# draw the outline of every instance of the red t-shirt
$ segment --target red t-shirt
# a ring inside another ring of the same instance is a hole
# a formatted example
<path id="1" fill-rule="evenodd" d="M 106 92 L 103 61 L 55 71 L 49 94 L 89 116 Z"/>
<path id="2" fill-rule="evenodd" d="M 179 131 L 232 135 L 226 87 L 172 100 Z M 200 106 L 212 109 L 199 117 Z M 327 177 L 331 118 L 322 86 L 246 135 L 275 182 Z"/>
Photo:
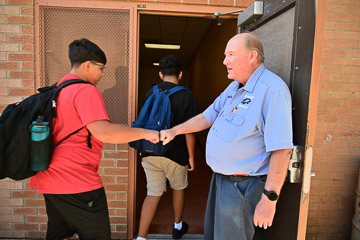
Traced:
<path id="1" fill-rule="evenodd" d="M 48 169 L 38 173 L 30 179 L 30 188 L 38 189 L 39 193 L 52 194 L 68 194 L 79 193 L 94 190 L 102 187 L 103 185 L 97 172 L 99 167 L 102 153 L 102 142 L 91 136 L 92 150 L 87 145 L 88 132 L 86 127 L 77 133 L 71 136 L 60 144 L 59 146 L 55 147 L 50 165 Z M 54 145 L 63 139 L 69 134 L 91 122 L 99 120 L 109 120 L 109 119 L 102 96 L 98 89 L 94 86 L 90 84 L 73 84 L 61 90 L 57 100 L 57 117 L 53 122 L 53 141 Z M 79 79 L 75 74 L 68 74 L 59 81 L 62 82 L 71 79 Z"/>

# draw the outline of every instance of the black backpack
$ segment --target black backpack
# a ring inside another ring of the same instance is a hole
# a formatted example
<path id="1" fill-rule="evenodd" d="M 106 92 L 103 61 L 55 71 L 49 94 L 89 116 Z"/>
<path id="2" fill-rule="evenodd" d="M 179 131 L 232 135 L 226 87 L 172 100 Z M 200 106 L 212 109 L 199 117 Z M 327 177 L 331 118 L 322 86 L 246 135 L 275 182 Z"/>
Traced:
<path id="1" fill-rule="evenodd" d="M 22 180 L 35 175 L 38 172 L 32 170 L 31 165 L 32 154 L 31 147 L 31 129 L 32 123 L 37 121 L 37 123 L 48 122 L 46 124 L 49 128 L 48 145 L 47 149 L 42 149 L 46 151 L 47 157 L 47 167 L 50 163 L 52 152 L 54 147 L 52 144 L 52 123 L 54 118 L 56 118 L 56 100 L 61 89 L 75 83 L 80 83 L 91 84 L 91 83 L 78 79 L 70 79 L 56 86 L 56 84 L 38 89 L 39 93 L 33 95 L 20 102 L 8 105 L 0 117 L 0 180 L 8 177 L 14 180 Z M 82 128 L 70 134 L 57 144 L 57 145 L 69 137 L 82 129 Z M 89 132 L 88 145 L 91 149 L 90 134 Z"/>
<path id="2" fill-rule="evenodd" d="M 133 122 L 132 127 L 144 128 L 158 131 L 171 128 L 173 120 L 171 109 L 171 103 L 169 97 L 171 95 L 178 91 L 186 88 L 181 86 L 177 86 L 170 89 L 164 90 L 159 89 L 158 85 L 154 85 L 152 95 L 145 101 L 144 105 L 141 110 L 139 116 L 137 120 Z M 130 147 L 134 148 L 140 152 L 153 154 L 156 155 L 163 155 L 171 146 L 172 141 L 165 145 L 160 142 L 154 144 L 144 139 L 139 140 L 135 141 L 129 143 Z"/>

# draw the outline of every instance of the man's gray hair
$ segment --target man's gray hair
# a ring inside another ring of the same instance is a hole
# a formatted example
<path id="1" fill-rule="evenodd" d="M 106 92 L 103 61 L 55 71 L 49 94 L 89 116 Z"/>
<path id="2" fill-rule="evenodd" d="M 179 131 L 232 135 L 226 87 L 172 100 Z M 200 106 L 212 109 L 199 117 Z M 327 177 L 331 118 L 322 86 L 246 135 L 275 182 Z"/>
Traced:
<path id="1" fill-rule="evenodd" d="M 250 50 L 252 51 L 253 50 L 257 51 L 258 55 L 258 58 L 257 58 L 260 63 L 264 63 L 264 59 L 265 59 L 264 53 L 263 46 L 260 40 L 255 36 L 251 34 L 246 34 L 245 37 L 246 43 L 246 47 Z"/>

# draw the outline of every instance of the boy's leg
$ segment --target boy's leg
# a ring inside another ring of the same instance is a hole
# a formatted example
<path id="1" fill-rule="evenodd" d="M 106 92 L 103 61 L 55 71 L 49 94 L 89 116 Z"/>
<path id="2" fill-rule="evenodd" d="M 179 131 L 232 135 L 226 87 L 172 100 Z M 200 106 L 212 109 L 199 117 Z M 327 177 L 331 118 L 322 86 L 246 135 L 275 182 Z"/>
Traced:
<path id="1" fill-rule="evenodd" d="M 147 195 L 143 203 L 141 214 L 139 230 L 138 236 L 141 237 L 146 238 L 151 222 L 154 216 L 159 202 L 161 198 L 161 196 L 151 196 Z"/>
<path id="2" fill-rule="evenodd" d="M 173 205 L 174 211 L 175 223 L 180 223 L 182 220 L 184 205 L 184 200 L 185 192 L 182 188 L 182 190 L 173 190 Z"/>

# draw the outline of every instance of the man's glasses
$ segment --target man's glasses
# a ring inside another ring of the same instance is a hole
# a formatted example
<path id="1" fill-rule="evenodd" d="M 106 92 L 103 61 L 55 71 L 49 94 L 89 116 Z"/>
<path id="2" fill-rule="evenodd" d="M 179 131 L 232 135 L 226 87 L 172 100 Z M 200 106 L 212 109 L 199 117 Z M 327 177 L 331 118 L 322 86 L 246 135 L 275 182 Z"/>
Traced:
<path id="1" fill-rule="evenodd" d="M 107 68 L 103 65 L 101 65 L 92 61 L 90 61 L 91 63 L 95 65 L 100 67 L 101 72 L 104 73 L 105 72 L 105 68 Z"/>

